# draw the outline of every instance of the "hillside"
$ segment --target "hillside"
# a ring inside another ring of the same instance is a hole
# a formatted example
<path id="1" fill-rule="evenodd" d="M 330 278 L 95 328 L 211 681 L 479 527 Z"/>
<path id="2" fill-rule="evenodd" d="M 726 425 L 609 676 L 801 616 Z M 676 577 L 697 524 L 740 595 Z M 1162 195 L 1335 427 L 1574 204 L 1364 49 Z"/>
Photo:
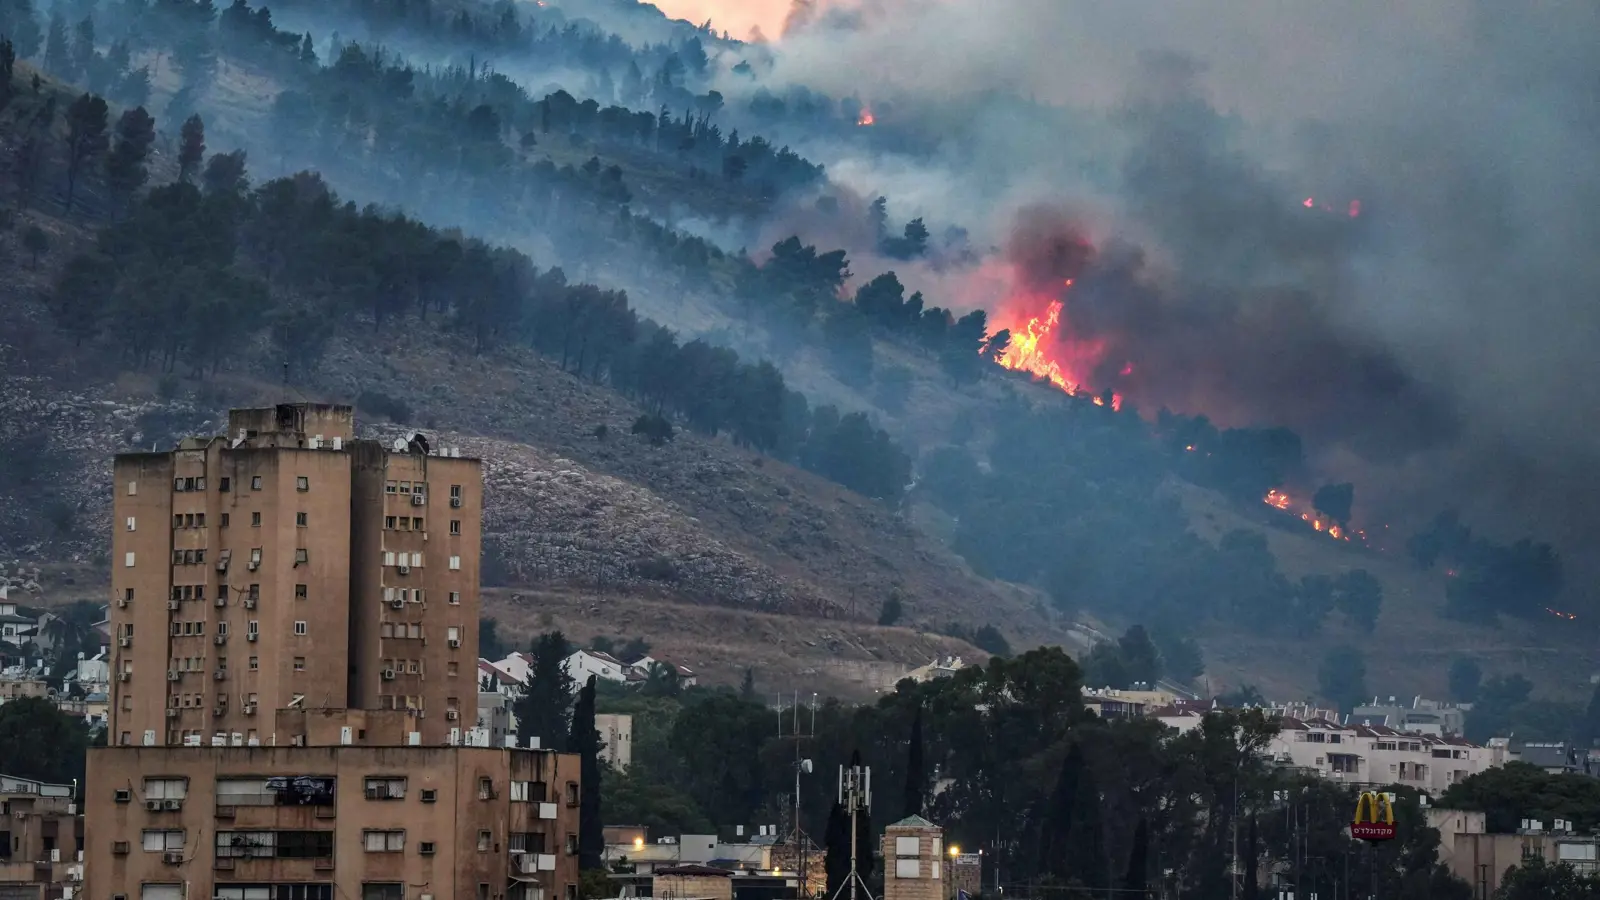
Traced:
<path id="1" fill-rule="evenodd" d="M 292 369 L 291 389 L 321 399 L 385 398 L 381 408 L 406 410 L 387 428 L 420 427 L 483 455 L 505 503 L 490 510 L 489 549 L 496 581 L 548 591 L 587 591 L 610 602 L 725 609 L 855 623 L 871 622 L 884 598 L 900 595 L 916 628 L 952 631 L 994 622 L 1019 645 L 1070 640 L 1069 623 L 1040 591 L 1007 583 L 1049 581 L 1041 571 L 989 566 L 981 578 L 950 547 L 967 555 L 983 521 L 939 509 L 921 488 L 901 512 L 730 440 L 686 431 L 662 447 L 626 433 L 647 406 L 607 388 L 601 376 L 578 377 L 515 341 L 475 346 L 460 328 L 459 310 L 448 337 L 404 314 L 388 327 L 306 326 L 305 340 L 330 336 L 320 355 Z M 91 199 L 69 217 L 53 194 L 24 209 L 11 242 L 5 312 L 20 328 L 6 352 L 8 385 L 8 411 L 16 424 L 52 428 L 54 445 L 76 461 L 58 475 L 66 499 L 50 506 L 53 532 L 24 545 L 29 552 L 91 558 L 106 524 L 98 490 L 107 453 L 150 442 L 147 425 L 206 429 L 227 405 L 281 398 L 276 353 L 261 333 L 235 346 L 208 378 L 178 366 L 169 375 L 58 333 L 40 303 L 69 255 L 88 246 L 102 205 Z M 1057 413 L 1079 422 L 1067 437 L 1101 454 L 1143 429 L 1133 417 L 1088 419 L 1061 393 L 994 370 L 953 384 L 934 353 L 877 332 L 867 339 L 877 372 L 900 369 L 909 377 L 903 403 L 883 404 L 877 379 L 848 378 L 826 343 L 827 325 L 851 309 L 842 303 L 805 327 L 799 347 L 779 356 L 783 375 L 814 402 L 866 410 L 924 463 L 944 446 L 961 445 L 984 467 L 1024 443 L 1040 444 L 1043 464 L 1078 463 L 1065 442 L 1052 447 L 1044 435 Z M 634 256 L 639 234 L 585 242 L 610 222 L 603 203 L 560 201 L 585 224 L 563 240 L 560 218 L 527 191 L 504 206 L 472 207 L 499 183 L 465 166 L 418 192 L 420 207 L 446 222 L 471 220 L 483 236 L 506 240 L 608 287 L 626 287 L 636 308 L 689 335 L 720 332 L 759 352 L 775 344 L 775 330 L 733 303 L 728 261 L 669 270 Z M 1361 560 L 1385 587 L 1379 641 L 1397 627 L 1429 652 L 1371 656 L 1372 683 L 1404 691 L 1437 685 L 1451 656 L 1511 644 L 1487 665 L 1537 673 L 1555 694 L 1576 692 L 1587 665 L 1562 636 L 1526 622 L 1498 632 L 1441 621 L 1438 585 L 1395 562 Z M 1331 619 L 1327 630 L 1303 643 L 1186 616 L 1169 624 L 1201 635 L 1219 684 L 1257 683 L 1280 695 L 1309 695 L 1317 685 L 1313 660 L 1331 643 L 1373 643 Z M 1213 546 L 1230 530 L 1262 532 L 1283 575 L 1336 574 L 1353 567 L 1349 551 L 1318 537 L 1282 532 L 1209 491 L 1179 482 L 1175 489 L 1192 530 Z M 271 173 L 286 165 L 284 145 L 264 137 L 275 80 L 253 67 L 224 62 L 202 109 Z M 1106 471 L 1086 473 L 1091 506 L 984 512 L 1064 534 L 1094 533 L 1111 503 L 1093 495 Z M 351 184 L 357 202 L 383 198 L 407 172 L 373 142 L 370 162 L 336 166 L 335 187 Z M 1139 620 L 1158 625 L 1165 614 L 1102 601 L 1079 613 L 1108 633 Z M 914 632 L 888 629 L 883 651 L 853 653 L 861 660 L 907 664 L 930 649 Z M 650 182 L 655 156 L 622 157 L 623 179 L 658 185 L 664 196 L 688 190 L 676 177 Z M 18 251 L 22 225 L 49 234 L 51 247 L 36 269 Z M 731 678 L 758 655 L 745 649 L 709 666 Z M 178 76 L 159 65 L 154 72 L 158 99 L 169 100 Z M 558 134 L 539 153 L 572 154 L 581 144 Z M 1159 517 L 1163 500 L 1136 496 L 1129 507 Z M 720 627 L 715 616 L 692 615 L 703 641 Z M 1178 566 L 1158 549 L 1144 558 L 1156 568 Z M 26 511 L 11 507 L 11 527 L 26 530 Z M 156 167 L 170 179 L 171 162 L 157 153 Z M 809 655 L 793 643 L 782 654 L 799 660 Z M 6 113 L 15 127 L 27 104 Z M 1052 547 L 1033 557 L 1050 564 Z"/>

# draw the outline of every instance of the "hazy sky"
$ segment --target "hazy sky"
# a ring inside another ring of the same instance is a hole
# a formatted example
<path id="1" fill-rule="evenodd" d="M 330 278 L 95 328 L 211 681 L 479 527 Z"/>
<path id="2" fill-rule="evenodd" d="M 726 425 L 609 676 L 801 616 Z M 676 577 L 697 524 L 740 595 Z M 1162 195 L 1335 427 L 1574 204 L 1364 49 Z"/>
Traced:
<path id="1" fill-rule="evenodd" d="M 751 27 L 760 27 L 768 37 L 778 36 L 790 5 L 790 0 L 656 0 L 655 5 L 670 16 L 691 21 L 698 24 L 710 18 L 718 31 L 727 30 L 731 36 L 741 38 L 747 36 Z"/>

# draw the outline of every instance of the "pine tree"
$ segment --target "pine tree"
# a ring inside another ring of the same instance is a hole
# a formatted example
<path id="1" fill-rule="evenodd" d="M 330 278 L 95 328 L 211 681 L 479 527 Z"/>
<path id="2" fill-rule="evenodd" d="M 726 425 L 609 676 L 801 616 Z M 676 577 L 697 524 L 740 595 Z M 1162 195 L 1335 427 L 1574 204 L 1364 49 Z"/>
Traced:
<path id="1" fill-rule="evenodd" d="M 750 701 L 757 701 L 758 698 L 755 685 L 753 668 L 746 668 L 741 684 L 741 688 L 740 692 L 741 698 Z"/>
<path id="2" fill-rule="evenodd" d="M 1258 867 L 1260 852 L 1258 843 L 1259 839 L 1257 820 L 1253 815 L 1249 821 L 1247 834 L 1243 892 L 1244 900 L 1259 900 Z"/>
<path id="3" fill-rule="evenodd" d="M 72 69 L 71 52 L 66 21 L 59 11 L 54 11 L 50 18 L 43 63 L 45 70 L 66 80 L 73 80 L 76 76 Z"/>
<path id="4" fill-rule="evenodd" d="M 919 703 L 913 718 L 907 758 L 907 770 L 903 801 L 904 816 L 908 817 L 922 814 L 925 785 L 923 738 L 922 730 L 923 712 Z"/>
<path id="5" fill-rule="evenodd" d="M 0 37 L 0 112 L 8 106 L 14 95 L 13 82 L 14 66 L 16 59 L 15 45 L 9 40 Z"/>
<path id="6" fill-rule="evenodd" d="M 71 210 L 78 178 L 87 165 L 104 154 L 109 146 L 108 125 L 108 106 L 103 98 L 86 92 L 72 103 L 67 112 L 67 183 L 66 208 Z"/>
<path id="7" fill-rule="evenodd" d="M 596 676 L 591 674 L 579 693 L 572 715 L 572 725 L 566 751 L 580 755 L 580 772 L 581 790 L 579 836 L 579 871 L 587 871 L 601 868 L 604 840 L 601 804 L 601 768 L 599 764 L 601 741 L 595 725 L 595 702 Z"/>
<path id="8" fill-rule="evenodd" d="M 513 711 L 518 721 L 518 737 L 525 745 L 529 738 L 539 737 L 543 749 L 561 750 L 569 731 L 573 680 L 563 665 L 572 650 L 562 633 L 557 631 L 541 635 L 535 642 L 529 654 L 532 659 L 525 689 L 514 705 Z"/>
<path id="9" fill-rule="evenodd" d="M 206 147 L 203 119 L 197 114 L 193 114 L 182 125 L 180 138 L 179 161 L 179 179 L 184 182 L 191 182 L 200 169 L 200 165 L 203 161 Z"/>
<path id="10" fill-rule="evenodd" d="M 146 164 L 149 151 L 155 139 L 155 121 L 142 106 L 124 113 L 119 119 L 116 129 L 116 142 L 107 163 L 108 178 L 113 195 L 125 206 L 148 179 Z"/>

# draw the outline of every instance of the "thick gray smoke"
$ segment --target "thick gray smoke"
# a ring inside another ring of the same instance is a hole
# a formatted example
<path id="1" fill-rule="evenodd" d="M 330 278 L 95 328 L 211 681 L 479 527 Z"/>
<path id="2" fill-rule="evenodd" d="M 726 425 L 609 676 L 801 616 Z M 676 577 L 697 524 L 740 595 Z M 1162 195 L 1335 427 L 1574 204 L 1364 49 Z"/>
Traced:
<path id="1" fill-rule="evenodd" d="M 1103 2 L 1096 0 L 873 0 L 829 3 L 823 0 L 777 46 L 774 77 L 890 109 L 878 126 L 920 140 L 930 153 L 885 156 L 865 145 L 825 148 L 832 175 L 867 195 L 889 193 L 900 216 L 968 226 L 979 244 L 1003 245 L 1029 224 L 1020 211 L 1052 206 L 1100 240 L 1103 279 L 1079 301 L 1081 324 L 1125 336 L 1138 358 L 1136 394 L 1192 412 L 1213 410 L 1232 423 L 1291 424 L 1310 436 L 1325 471 L 1362 481 L 1366 515 L 1397 520 L 1453 504 L 1484 524 L 1558 540 L 1571 561 L 1597 533 L 1592 472 L 1600 453 L 1589 422 L 1600 407 L 1600 290 L 1600 53 L 1600 6 L 1575 0 L 1512 5 L 1485 0 L 1359 0 L 1338 4 Z"/>

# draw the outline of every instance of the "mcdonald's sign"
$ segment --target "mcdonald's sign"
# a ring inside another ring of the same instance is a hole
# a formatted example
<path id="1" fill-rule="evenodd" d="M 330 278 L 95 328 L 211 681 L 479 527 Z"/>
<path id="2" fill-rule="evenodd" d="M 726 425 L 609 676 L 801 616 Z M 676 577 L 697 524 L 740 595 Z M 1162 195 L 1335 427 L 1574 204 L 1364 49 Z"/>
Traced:
<path id="1" fill-rule="evenodd" d="M 1364 792 L 1359 795 L 1354 818 L 1351 827 L 1351 838 L 1373 842 L 1393 839 L 1396 835 L 1393 807 L 1388 795 L 1374 792 Z"/>

